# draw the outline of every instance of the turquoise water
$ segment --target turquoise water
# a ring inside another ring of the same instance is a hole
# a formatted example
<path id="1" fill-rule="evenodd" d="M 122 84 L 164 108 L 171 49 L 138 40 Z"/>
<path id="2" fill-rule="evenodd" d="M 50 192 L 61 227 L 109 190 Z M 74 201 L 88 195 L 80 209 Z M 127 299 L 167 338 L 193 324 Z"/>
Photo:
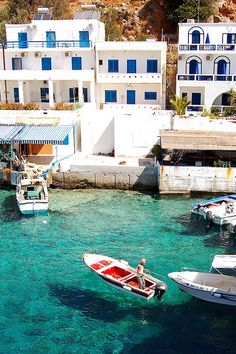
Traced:
<path id="1" fill-rule="evenodd" d="M 161 197 L 133 192 L 93 190 L 71 191 L 60 191 L 54 190 L 50 192 L 50 212 L 47 216 L 21 217 L 15 202 L 14 191 L 0 190 L 0 260 L 1 264 L 0 283 L 0 324 L 1 338 L 0 353 L 138 353 L 235 353 L 236 347 L 235 329 L 236 325 L 236 309 L 203 302 L 180 292 L 175 284 L 164 276 L 169 272 L 179 270 L 182 266 L 208 270 L 214 254 L 236 253 L 235 236 L 225 229 L 214 227 L 206 234 L 205 225 L 189 215 L 190 204 L 195 199 Z M 149 302 L 121 293 L 106 285 L 82 263 L 81 255 L 85 252 L 94 252 L 128 260 L 131 265 L 136 266 L 141 257 L 147 257 L 147 268 L 163 276 L 168 285 L 168 291 L 161 303 L 154 299 Z"/>

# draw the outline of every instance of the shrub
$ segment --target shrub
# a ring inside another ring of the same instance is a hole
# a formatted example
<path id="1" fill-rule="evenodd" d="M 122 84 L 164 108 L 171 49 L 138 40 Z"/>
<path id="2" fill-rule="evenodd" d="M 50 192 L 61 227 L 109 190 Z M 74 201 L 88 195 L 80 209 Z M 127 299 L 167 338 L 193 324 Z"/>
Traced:
<path id="1" fill-rule="evenodd" d="M 35 103 L 31 102 L 30 102 L 26 104 L 25 103 L 23 107 L 25 107 L 22 109 L 27 110 L 39 110 L 41 109 L 40 106 Z"/>
<path id="2" fill-rule="evenodd" d="M 66 104 L 62 102 L 59 102 L 55 104 L 55 106 L 50 108 L 50 109 L 55 110 L 72 110 L 74 109 L 74 105 L 72 104 Z"/>
<path id="3" fill-rule="evenodd" d="M 20 103 L 0 103 L 0 110 L 22 110 L 24 109 L 24 105 Z"/>

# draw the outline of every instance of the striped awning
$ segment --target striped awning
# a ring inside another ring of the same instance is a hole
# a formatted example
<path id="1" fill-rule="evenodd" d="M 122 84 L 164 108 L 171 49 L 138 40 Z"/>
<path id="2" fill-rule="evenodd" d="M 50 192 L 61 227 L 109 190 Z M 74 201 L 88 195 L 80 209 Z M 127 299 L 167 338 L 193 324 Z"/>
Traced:
<path id="1" fill-rule="evenodd" d="M 69 140 L 68 135 L 73 127 L 71 126 L 32 126 L 28 125 L 23 127 L 23 129 L 15 136 L 13 140 L 15 143 L 28 144 L 42 144 L 63 145 L 69 145 Z"/>
<path id="2" fill-rule="evenodd" d="M 22 125 L 18 126 L 14 125 L 0 125 L 0 144 L 10 144 L 13 140 L 16 135 L 23 129 L 23 127 Z"/>

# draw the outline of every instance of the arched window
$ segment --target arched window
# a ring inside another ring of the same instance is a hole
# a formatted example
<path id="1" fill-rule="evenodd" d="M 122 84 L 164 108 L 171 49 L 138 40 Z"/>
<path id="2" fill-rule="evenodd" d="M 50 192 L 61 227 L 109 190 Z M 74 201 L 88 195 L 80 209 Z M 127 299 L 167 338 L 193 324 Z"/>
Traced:
<path id="1" fill-rule="evenodd" d="M 188 43 L 191 44 L 199 44 L 204 43 L 204 32 L 202 28 L 198 26 L 194 26 L 196 27 L 192 27 L 188 32 Z"/>
<path id="2" fill-rule="evenodd" d="M 230 73 L 230 62 L 229 58 L 225 57 L 219 57 L 215 59 L 214 64 L 214 73 L 218 75 L 229 75 Z"/>
<path id="3" fill-rule="evenodd" d="M 197 75 L 202 73 L 202 63 L 200 58 L 198 57 L 191 57 L 187 59 L 186 64 L 186 74 Z"/>

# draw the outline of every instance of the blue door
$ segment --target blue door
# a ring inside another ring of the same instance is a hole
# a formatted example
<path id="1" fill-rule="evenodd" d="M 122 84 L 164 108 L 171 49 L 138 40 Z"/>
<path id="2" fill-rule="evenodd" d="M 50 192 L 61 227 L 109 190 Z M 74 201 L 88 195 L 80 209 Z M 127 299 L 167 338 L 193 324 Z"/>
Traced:
<path id="1" fill-rule="evenodd" d="M 55 48 L 56 46 L 56 35 L 55 31 L 47 31 L 46 34 L 46 44 L 47 48 Z"/>
<path id="2" fill-rule="evenodd" d="M 19 101 L 19 89 L 18 88 L 14 88 L 14 102 L 18 103 Z"/>
<path id="3" fill-rule="evenodd" d="M 42 70 L 51 70 L 51 58 L 45 57 L 43 58 L 42 59 Z"/>
<path id="4" fill-rule="evenodd" d="M 201 103 L 201 93 L 192 93 L 192 104 L 195 105 L 200 105 Z"/>
<path id="5" fill-rule="evenodd" d="M 81 70 L 82 68 L 82 58 L 80 57 L 72 57 L 72 70 Z"/>
<path id="6" fill-rule="evenodd" d="M 127 60 L 127 73 L 136 73 L 136 60 L 134 59 L 131 59 Z"/>
<path id="7" fill-rule="evenodd" d="M 192 44 L 200 44 L 200 32 L 198 30 L 194 30 L 192 33 Z"/>
<path id="8" fill-rule="evenodd" d="M 189 74 L 199 74 L 199 64 L 197 60 L 194 59 L 190 61 L 189 66 Z"/>
<path id="9" fill-rule="evenodd" d="M 20 32 L 22 33 L 18 33 L 18 44 L 19 48 L 28 48 L 28 44 L 27 33 L 25 32 Z"/>
<path id="10" fill-rule="evenodd" d="M 49 88 L 45 88 L 47 87 L 43 88 L 40 88 L 41 102 L 49 102 Z"/>
<path id="11" fill-rule="evenodd" d="M 88 47 L 90 46 L 89 39 L 89 31 L 79 31 L 79 35 L 80 47 Z"/>
<path id="12" fill-rule="evenodd" d="M 127 90 L 127 104 L 135 104 L 135 92 L 136 94 L 135 90 Z"/>
<path id="13" fill-rule="evenodd" d="M 217 74 L 221 74 L 225 75 L 226 73 L 227 64 L 225 60 L 222 59 L 218 61 L 217 70 Z"/>

